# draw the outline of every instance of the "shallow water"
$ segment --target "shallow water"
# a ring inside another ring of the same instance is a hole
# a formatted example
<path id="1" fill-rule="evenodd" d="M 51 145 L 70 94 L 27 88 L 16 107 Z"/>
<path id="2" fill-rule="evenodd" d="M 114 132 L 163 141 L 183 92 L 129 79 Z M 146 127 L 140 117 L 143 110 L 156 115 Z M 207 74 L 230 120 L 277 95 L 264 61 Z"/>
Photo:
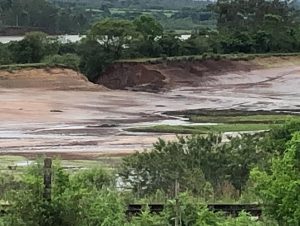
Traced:
<path id="1" fill-rule="evenodd" d="M 165 125 L 174 126 L 180 126 L 184 125 L 188 126 L 205 125 L 217 125 L 217 123 L 194 123 L 188 120 L 188 118 L 179 118 L 175 119 L 171 119 L 161 120 L 149 122 L 145 122 L 134 124 L 129 125 L 132 127 L 138 127 L 155 126 Z"/>
<path id="2" fill-rule="evenodd" d="M 85 35 L 62 35 L 58 36 L 50 36 L 53 37 L 58 37 L 58 38 L 62 43 L 71 42 L 77 42 L 81 40 L 81 39 L 85 37 Z M 0 43 L 4 43 L 2 44 L 9 43 L 11 41 L 19 41 L 23 39 L 25 37 L 23 36 L 0 36 Z M 180 39 L 183 40 L 185 40 L 189 38 L 191 36 L 189 35 L 181 35 Z"/>
<path id="3" fill-rule="evenodd" d="M 79 41 L 84 37 L 86 36 L 82 35 L 84 36 L 76 35 L 63 35 L 59 36 L 50 36 L 53 37 L 58 37 L 58 38 L 62 43 L 71 42 L 75 42 Z M 19 41 L 23 39 L 25 37 L 23 36 L 0 36 L 0 43 L 4 43 L 2 44 L 9 43 L 11 41 Z"/>

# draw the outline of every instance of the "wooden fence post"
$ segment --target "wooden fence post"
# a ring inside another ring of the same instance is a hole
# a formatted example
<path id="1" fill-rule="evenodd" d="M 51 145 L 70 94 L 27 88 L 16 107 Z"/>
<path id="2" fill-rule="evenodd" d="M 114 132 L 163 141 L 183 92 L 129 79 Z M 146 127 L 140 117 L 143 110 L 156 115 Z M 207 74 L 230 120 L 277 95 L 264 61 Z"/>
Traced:
<path id="1" fill-rule="evenodd" d="M 44 200 L 49 201 L 51 201 L 51 191 L 52 173 L 52 159 L 50 158 L 45 158 L 44 161 L 44 192 L 43 196 Z"/>

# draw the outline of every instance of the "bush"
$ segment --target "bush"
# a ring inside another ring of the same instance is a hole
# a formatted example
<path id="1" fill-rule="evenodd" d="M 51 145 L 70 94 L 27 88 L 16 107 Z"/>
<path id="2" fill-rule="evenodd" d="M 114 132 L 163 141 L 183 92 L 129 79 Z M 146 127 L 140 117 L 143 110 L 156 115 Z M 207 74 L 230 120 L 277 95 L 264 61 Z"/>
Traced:
<path id="1" fill-rule="evenodd" d="M 98 190 L 109 187 L 112 184 L 113 180 L 113 176 L 106 171 L 101 168 L 93 168 L 91 169 L 87 169 L 75 174 L 72 178 L 72 183 L 77 186 L 85 188 L 94 188 Z"/>
<path id="2" fill-rule="evenodd" d="M 58 163 L 54 163 L 53 170 L 52 190 L 51 195 L 51 201 L 45 200 L 43 196 L 44 189 L 43 182 L 43 165 L 39 160 L 36 164 L 32 165 L 22 177 L 23 186 L 11 193 L 8 200 L 12 205 L 7 216 L 3 219 L 6 226 L 22 226 L 26 225 L 35 226 L 74 226 L 103 225 L 118 226 L 124 224 L 125 218 L 124 204 L 118 193 L 112 190 L 104 189 L 103 186 L 107 181 L 107 173 L 100 169 L 84 171 L 76 173 L 73 178 L 65 171 L 62 169 Z"/>
<path id="3" fill-rule="evenodd" d="M 12 55 L 12 60 L 13 58 L 14 63 L 39 63 L 45 56 L 57 53 L 58 49 L 58 45 L 55 41 L 48 38 L 46 34 L 41 32 L 32 32 L 26 34 L 24 39 L 18 42 L 13 42 L 9 43 L 8 48 Z"/>
<path id="4" fill-rule="evenodd" d="M 251 179 L 255 182 L 257 195 L 259 195 L 265 205 L 265 209 L 267 214 L 277 221 L 279 225 L 300 225 L 300 205 L 299 207 L 300 198 L 300 132 L 296 132 L 293 137 L 292 140 L 288 142 L 288 147 L 282 157 L 278 157 L 273 159 L 270 171 L 261 171 L 257 169 L 254 169 L 251 174 Z"/>
<path id="5" fill-rule="evenodd" d="M 48 56 L 43 59 L 43 62 L 50 65 L 63 65 L 69 67 L 73 69 L 78 69 L 80 61 L 80 57 L 78 55 L 74 54 L 66 54 L 62 55 L 52 55 Z"/>
<path id="6" fill-rule="evenodd" d="M 174 183 L 177 178 L 181 186 L 181 191 L 189 191 L 194 194 L 209 200 L 212 196 L 213 192 L 220 190 L 219 187 L 225 183 L 233 185 L 235 189 L 239 191 L 234 193 L 240 194 L 246 184 L 251 169 L 265 159 L 269 155 L 263 150 L 258 150 L 258 145 L 261 138 L 259 135 L 251 135 L 243 134 L 241 137 L 231 138 L 229 142 L 223 143 L 221 135 L 209 135 L 206 137 L 201 136 L 179 137 L 178 141 L 166 142 L 163 139 L 158 141 L 149 152 L 137 153 L 124 159 L 122 165 L 120 172 L 122 179 L 130 185 L 136 194 L 141 195 L 148 195 L 160 189 L 170 195 L 173 195 L 174 189 Z"/>
<path id="7" fill-rule="evenodd" d="M 0 65 L 7 65 L 12 63 L 11 54 L 7 47 L 8 46 L 0 43 Z"/>

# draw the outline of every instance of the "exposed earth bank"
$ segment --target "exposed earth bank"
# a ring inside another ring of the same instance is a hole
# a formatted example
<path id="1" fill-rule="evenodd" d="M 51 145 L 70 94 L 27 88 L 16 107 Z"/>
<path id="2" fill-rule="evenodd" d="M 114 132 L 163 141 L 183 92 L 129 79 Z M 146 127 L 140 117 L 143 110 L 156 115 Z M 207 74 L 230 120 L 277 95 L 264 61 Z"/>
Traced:
<path id="1" fill-rule="evenodd" d="M 0 88 L 37 88 L 55 90 L 105 90 L 105 88 L 98 85 L 93 84 L 89 82 L 85 76 L 80 73 L 70 69 L 62 68 L 52 68 L 38 68 L 16 69 L 0 70 Z"/>
<path id="2" fill-rule="evenodd" d="M 107 70 L 106 78 L 110 74 L 119 78 L 125 86 L 108 86 L 112 88 L 124 88 L 131 85 L 130 79 L 138 82 L 133 82 L 131 88 L 138 87 L 147 87 L 141 91 L 148 91 L 147 84 L 157 84 L 151 80 L 152 75 L 163 84 L 157 90 L 166 92 L 135 92 L 127 90 L 110 90 L 101 86 L 89 83 L 83 76 L 69 69 L 52 68 L 48 69 L 25 69 L 13 71 L 0 71 L 0 154 L 4 155 L 13 154 L 17 155 L 34 156 L 38 153 L 42 154 L 53 155 L 59 154 L 63 158 L 91 159 L 100 156 L 120 156 L 147 148 L 160 137 L 168 139 L 174 139 L 175 135 L 165 134 L 137 133 L 126 132 L 125 128 L 141 126 L 171 118 L 163 112 L 199 109 L 222 109 L 261 110 L 300 111 L 300 57 L 272 57 L 270 58 L 259 58 L 249 61 L 240 61 L 228 62 L 229 66 L 223 61 L 210 61 L 193 65 L 188 63 L 178 64 L 168 67 L 162 63 L 155 64 L 137 63 L 130 67 L 132 63 L 120 65 L 120 63 L 112 66 L 126 68 L 121 70 Z"/>
<path id="3" fill-rule="evenodd" d="M 229 73 L 237 73 L 248 72 L 252 70 L 268 68 L 269 66 L 275 67 L 283 65 L 294 65 L 299 63 L 300 57 L 271 57 L 259 58 L 248 60 L 230 60 L 226 59 L 214 60 L 184 59 L 158 60 L 145 62 L 131 61 L 118 62 L 110 66 L 98 80 L 97 83 L 112 89 L 124 89 L 140 91 L 146 91 L 153 92 L 164 91 L 176 88 L 188 86 L 196 87 L 203 86 L 212 82 L 215 80 L 214 76 Z"/>

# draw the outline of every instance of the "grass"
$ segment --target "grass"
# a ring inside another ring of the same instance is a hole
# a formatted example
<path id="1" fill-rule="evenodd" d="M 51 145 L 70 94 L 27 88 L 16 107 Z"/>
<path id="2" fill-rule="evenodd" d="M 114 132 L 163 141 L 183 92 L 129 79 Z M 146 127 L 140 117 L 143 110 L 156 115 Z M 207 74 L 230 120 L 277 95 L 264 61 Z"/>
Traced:
<path id="1" fill-rule="evenodd" d="M 44 63 L 31 63 L 27 64 L 16 64 L 4 65 L 0 65 L 0 70 L 15 71 L 13 70 L 27 69 L 31 68 L 35 69 L 46 68 L 58 68 L 56 67 L 63 68 L 68 68 L 72 69 L 72 68 L 65 65 L 60 64 Z"/>
<path id="2" fill-rule="evenodd" d="M 14 169 L 13 167 L 17 165 L 17 164 L 22 162 L 22 163 L 27 161 L 29 160 L 21 156 L 17 156 L 3 155 L 4 156 L 0 156 L 0 173 L 10 173 L 19 174 L 23 172 L 25 168 L 25 166 L 18 166 Z M 11 167 L 13 168 L 10 168 Z"/>
<path id="3" fill-rule="evenodd" d="M 272 124 L 246 124 L 242 123 L 244 124 L 229 124 L 207 125 L 173 125 L 175 126 L 167 125 L 160 125 L 148 127 L 143 127 L 129 128 L 128 131 L 133 132 L 143 132 L 164 133 L 186 134 L 200 134 L 215 133 L 232 132 L 253 131 L 269 130 L 272 126 Z"/>
<path id="4" fill-rule="evenodd" d="M 296 56 L 300 56 L 300 55 L 299 51 L 295 53 L 275 53 L 253 54 L 240 54 L 242 53 L 236 54 L 211 54 L 211 53 L 199 55 L 176 56 L 172 57 L 147 58 L 125 59 L 118 60 L 115 62 L 130 63 L 158 63 L 170 61 L 170 62 L 175 61 L 181 61 L 186 60 L 190 61 L 195 60 L 197 61 L 202 60 L 219 60 L 223 59 L 232 60 L 242 60 L 246 61 L 253 60 L 256 58 L 280 57 Z"/>
<path id="5" fill-rule="evenodd" d="M 293 119 L 300 119 L 300 115 L 284 115 L 276 114 L 272 115 L 258 115 L 228 116 L 219 116 L 199 115 L 193 115 L 189 116 L 190 121 L 197 123 L 213 122 L 218 123 L 226 123 L 230 124 L 232 123 L 237 124 L 235 123 L 244 124 L 254 124 L 252 123 L 258 124 L 262 124 L 279 123 L 283 123 L 288 120 Z"/>
<path id="6" fill-rule="evenodd" d="M 69 169 L 74 169 L 76 170 L 86 168 L 90 168 L 101 167 L 107 170 L 113 170 L 119 165 L 121 161 L 121 157 L 101 157 L 94 160 L 61 160 L 61 165 L 66 168 Z"/>
<path id="7" fill-rule="evenodd" d="M 101 167 L 107 170 L 113 170 L 119 165 L 121 161 L 121 157 L 100 157 L 92 160 L 59 160 L 62 167 L 68 170 L 75 171 L 77 170 L 90 168 Z M 4 156 L 0 156 L 0 174 L 3 173 L 7 173 L 22 174 L 26 168 L 27 166 L 24 165 L 20 166 L 18 164 L 23 163 L 25 163 L 29 161 L 33 161 L 35 160 L 30 160 L 24 157 L 20 156 L 6 155 L 2 155 Z M 17 164 L 18 166 L 14 169 L 10 169 L 10 167 L 16 166 Z"/>
<path id="8" fill-rule="evenodd" d="M 184 117 L 188 117 L 191 124 L 189 125 L 156 125 L 152 126 L 129 128 L 128 131 L 133 132 L 143 132 L 164 133 L 187 134 L 200 134 L 215 133 L 232 132 L 255 131 L 268 130 L 275 125 L 283 124 L 288 120 L 300 120 L 300 114 L 291 114 L 274 112 L 266 111 L 253 111 L 247 112 L 236 110 L 231 109 L 225 110 L 205 110 L 193 110 L 181 112 L 167 112 L 168 114 L 173 115 L 179 115 Z M 192 123 L 219 123 L 215 125 L 198 125 Z"/>

